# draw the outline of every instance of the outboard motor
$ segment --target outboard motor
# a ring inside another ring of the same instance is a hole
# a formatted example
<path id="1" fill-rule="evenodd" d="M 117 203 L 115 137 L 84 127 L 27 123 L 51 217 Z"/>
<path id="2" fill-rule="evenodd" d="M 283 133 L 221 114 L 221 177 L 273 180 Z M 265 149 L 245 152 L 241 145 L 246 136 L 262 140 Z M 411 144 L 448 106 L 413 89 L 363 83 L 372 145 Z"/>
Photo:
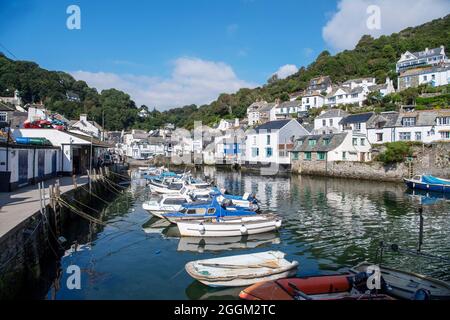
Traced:
<path id="1" fill-rule="evenodd" d="M 353 279 L 353 287 L 358 291 L 362 293 L 367 293 L 365 292 L 370 291 L 370 293 L 388 293 L 391 289 L 386 282 L 382 276 L 380 278 L 380 289 L 376 289 L 370 290 L 367 286 L 367 282 L 369 278 L 372 275 L 365 272 L 360 272 L 354 276 Z"/>

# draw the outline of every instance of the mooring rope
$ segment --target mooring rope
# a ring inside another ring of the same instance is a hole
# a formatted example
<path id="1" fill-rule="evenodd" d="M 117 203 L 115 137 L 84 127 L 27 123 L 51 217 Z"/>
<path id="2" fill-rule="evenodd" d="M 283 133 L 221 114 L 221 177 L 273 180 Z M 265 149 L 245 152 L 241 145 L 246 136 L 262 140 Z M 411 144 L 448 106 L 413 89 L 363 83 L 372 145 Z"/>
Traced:
<path id="1" fill-rule="evenodd" d="M 97 195 L 93 192 L 88 190 L 88 189 L 83 186 L 81 186 L 81 190 L 82 189 L 84 190 L 98 199 L 102 201 L 106 204 L 109 205 L 109 202 L 106 201 L 102 198 Z"/>
<path id="2" fill-rule="evenodd" d="M 100 211 L 89 206 L 85 204 L 80 201 L 79 201 L 73 197 L 72 197 L 68 200 L 73 201 L 94 212 L 98 214 L 100 213 Z"/>
<path id="3" fill-rule="evenodd" d="M 61 204 L 70 210 L 84 218 L 94 223 L 105 226 L 107 225 L 106 223 L 85 213 L 81 211 L 80 210 L 64 201 L 60 196 L 58 199 L 58 200 L 60 203 Z"/>

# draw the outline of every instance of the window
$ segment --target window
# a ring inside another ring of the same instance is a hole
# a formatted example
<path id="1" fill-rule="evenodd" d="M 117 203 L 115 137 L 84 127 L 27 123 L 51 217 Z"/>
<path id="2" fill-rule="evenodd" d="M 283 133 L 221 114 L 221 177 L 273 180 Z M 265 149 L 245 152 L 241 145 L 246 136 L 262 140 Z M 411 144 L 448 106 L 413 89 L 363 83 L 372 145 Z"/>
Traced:
<path id="1" fill-rule="evenodd" d="M 436 123 L 439 125 L 450 125 L 450 117 L 440 117 L 436 119 Z"/>
<path id="2" fill-rule="evenodd" d="M 353 138 L 353 146 L 357 146 L 357 143 L 358 139 L 357 138 Z"/>
<path id="3" fill-rule="evenodd" d="M 440 132 L 442 140 L 443 139 L 450 139 L 450 131 L 445 131 L 447 132 Z"/>
<path id="4" fill-rule="evenodd" d="M 363 138 L 361 138 L 361 146 L 365 146 L 365 139 Z"/>
<path id="5" fill-rule="evenodd" d="M 347 159 L 346 154 L 346 152 L 342 152 L 342 160 L 346 160 Z"/>
<path id="6" fill-rule="evenodd" d="M 266 157 L 269 158 L 272 156 L 273 152 L 272 148 L 271 147 L 267 147 L 269 148 L 266 148 Z"/>
<path id="7" fill-rule="evenodd" d="M 181 205 L 187 202 L 185 199 L 172 199 L 168 198 L 164 203 L 166 205 Z"/>
<path id="8" fill-rule="evenodd" d="M 376 134 L 377 140 L 377 142 L 382 142 L 383 140 L 383 133 L 378 133 Z"/>
<path id="9" fill-rule="evenodd" d="M 267 135 L 266 139 L 267 143 L 265 144 L 270 145 L 271 143 L 271 136 L 269 135 Z"/>
<path id="10" fill-rule="evenodd" d="M 256 145 L 257 143 L 257 137 L 255 136 L 253 136 L 253 145 Z"/>
<path id="11" fill-rule="evenodd" d="M 7 117 L 7 113 L 5 112 L 0 112 L 0 122 L 6 122 L 8 121 Z"/>
<path id="12" fill-rule="evenodd" d="M 417 141 L 421 141 L 422 139 L 422 133 L 420 132 L 415 132 L 415 140 Z"/>
<path id="13" fill-rule="evenodd" d="M 309 141 L 309 146 L 315 146 L 317 144 L 317 140 L 313 139 L 312 139 L 310 140 Z"/>
<path id="14" fill-rule="evenodd" d="M 324 152 L 317 152 L 317 159 L 320 161 L 324 161 L 326 157 L 326 153 Z"/>
<path id="15" fill-rule="evenodd" d="M 299 160 L 299 153 L 297 152 L 292 152 L 292 160 Z"/>
<path id="16" fill-rule="evenodd" d="M 305 152 L 304 157 L 305 160 L 310 161 L 311 161 L 312 158 L 311 153 L 312 152 Z"/>
<path id="17" fill-rule="evenodd" d="M 354 130 L 356 131 L 360 131 L 361 129 L 361 123 L 355 123 L 354 126 Z"/>
<path id="18" fill-rule="evenodd" d="M 351 97 L 354 98 L 358 98 L 358 94 L 352 94 Z"/>
<path id="19" fill-rule="evenodd" d="M 414 117 L 406 117 L 402 119 L 402 122 L 403 126 L 407 127 L 410 126 L 415 126 L 416 122 L 416 118 Z"/>
<path id="20" fill-rule="evenodd" d="M 435 75 L 433 74 L 432 76 L 432 80 L 435 80 Z"/>
<path id="21" fill-rule="evenodd" d="M 326 120 L 324 120 L 326 119 L 322 120 L 322 124 L 325 128 L 326 124 Z"/>
<path id="22" fill-rule="evenodd" d="M 423 77 L 423 81 L 427 81 L 427 76 L 426 75 Z"/>
<path id="23" fill-rule="evenodd" d="M 252 157 L 256 157 L 259 156 L 259 148 L 252 148 Z"/>
<path id="24" fill-rule="evenodd" d="M 410 141 L 411 139 L 411 133 L 409 132 L 400 132 L 399 135 L 399 140 L 402 141 Z"/>
<path id="25" fill-rule="evenodd" d="M 306 103 L 310 104 L 309 103 L 309 98 L 306 98 Z"/>
<path id="26" fill-rule="evenodd" d="M 328 146 L 330 143 L 330 139 L 328 138 L 324 138 L 322 142 L 322 143 L 324 146 Z"/>
<path id="27" fill-rule="evenodd" d="M 334 126 L 333 125 L 333 119 L 330 119 L 329 122 L 330 127 Z"/>

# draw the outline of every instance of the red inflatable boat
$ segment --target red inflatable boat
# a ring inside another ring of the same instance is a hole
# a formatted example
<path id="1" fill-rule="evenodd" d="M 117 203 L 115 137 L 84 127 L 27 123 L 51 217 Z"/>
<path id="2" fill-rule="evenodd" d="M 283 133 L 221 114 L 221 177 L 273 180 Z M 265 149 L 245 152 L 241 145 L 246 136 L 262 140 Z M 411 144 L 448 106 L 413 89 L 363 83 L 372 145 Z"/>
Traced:
<path id="1" fill-rule="evenodd" d="M 354 275 L 350 274 L 340 275 L 320 276 L 300 278 L 290 278 L 273 281 L 264 282 L 255 284 L 241 291 L 239 298 L 247 300 L 392 300 L 393 298 L 383 294 L 369 294 L 359 293 L 354 291 Z"/>

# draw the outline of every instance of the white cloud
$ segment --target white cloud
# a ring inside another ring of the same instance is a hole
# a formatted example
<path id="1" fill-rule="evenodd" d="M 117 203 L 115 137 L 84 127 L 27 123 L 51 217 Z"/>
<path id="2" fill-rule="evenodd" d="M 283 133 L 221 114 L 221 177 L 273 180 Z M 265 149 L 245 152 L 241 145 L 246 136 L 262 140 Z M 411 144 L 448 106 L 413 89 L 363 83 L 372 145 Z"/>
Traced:
<path id="1" fill-rule="evenodd" d="M 277 72 L 275 72 L 279 79 L 284 79 L 291 75 L 296 73 L 297 71 L 298 73 L 298 68 L 294 65 L 290 64 L 286 64 L 286 65 L 280 67 Z"/>
<path id="2" fill-rule="evenodd" d="M 170 78 L 164 79 L 148 76 L 125 75 L 103 72 L 76 71 L 71 73 L 76 79 L 85 81 L 91 86 L 100 90 L 114 88 L 121 90 L 129 94 L 138 106 L 144 104 L 151 107 L 155 106 L 160 110 L 191 104 L 197 104 L 199 105 L 213 101 L 222 93 L 233 93 L 244 87 L 252 88 L 258 85 L 247 82 L 238 78 L 232 68 L 227 64 L 220 62 L 208 61 L 196 58 L 180 58 L 174 61 L 172 73 Z"/>
<path id="3" fill-rule="evenodd" d="M 329 46 L 337 50 L 353 49 L 363 34 L 369 34 L 375 37 L 401 31 L 408 27 L 416 26 L 434 19 L 442 17 L 450 12 L 450 0 L 347 0 L 341 0 L 338 4 L 338 10 L 327 23 L 322 31 L 323 38 Z M 369 29 L 366 22 L 373 13 L 367 13 L 368 7 L 374 5 L 380 8 L 380 29 Z"/>

